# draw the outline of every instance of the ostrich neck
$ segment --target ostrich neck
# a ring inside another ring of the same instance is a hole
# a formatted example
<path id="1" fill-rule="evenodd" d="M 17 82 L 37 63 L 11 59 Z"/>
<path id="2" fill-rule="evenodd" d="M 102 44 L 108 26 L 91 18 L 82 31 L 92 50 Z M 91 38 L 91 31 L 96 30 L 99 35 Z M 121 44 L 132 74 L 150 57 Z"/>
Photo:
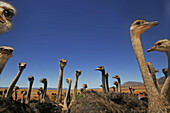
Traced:
<path id="1" fill-rule="evenodd" d="M 5 64 L 7 63 L 8 59 L 12 57 L 12 54 L 9 55 L 0 53 L 0 74 L 1 74 L 3 69 L 4 69 Z"/>
<path id="2" fill-rule="evenodd" d="M 17 91 L 15 89 L 15 102 L 17 99 Z"/>
<path id="3" fill-rule="evenodd" d="M 47 87 L 47 83 L 44 83 L 44 90 L 43 99 L 45 99 L 46 95 Z"/>
<path id="4" fill-rule="evenodd" d="M 121 82 L 119 78 L 118 80 L 118 92 L 122 93 L 121 92 Z"/>
<path id="5" fill-rule="evenodd" d="M 26 102 L 26 104 L 29 104 L 30 102 L 30 97 L 32 88 L 33 82 L 30 82 L 27 95 Z"/>
<path id="6" fill-rule="evenodd" d="M 77 100 L 77 86 L 78 80 L 78 76 L 76 76 L 74 87 L 73 98 L 73 100 Z"/>
<path id="7" fill-rule="evenodd" d="M 71 86 L 71 82 L 69 82 L 68 88 L 64 101 L 64 107 L 67 108 L 69 106 L 67 105 L 70 93 Z"/>
<path id="8" fill-rule="evenodd" d="M 103 70 L 102 73 L 102 87 L 103 85 L 102 89 L 103 87 L 103 92 L 106 93 L 105 84 L 105 70 Z"/>
<path id="9" fill-rule="evenodd" d="M 12 93 L 13 89 L 17 82 L 23 70 L 24 69 L 20 69 L 17 74 L 16 77 L 15 77 L 7 91 L 7 93 L 5 97 L 8 98 L 12 96 Z"/>
<path id="10" fill-rule="evenodd" d="M 140 34 L 136 35 L 137 34 L 132 34 L 131 32 L 131 39 L 133 48 L 138 62 L 142 76 L 145 86 L 147 93 L 149 98 L 152 98 L 159 94 L 155 86 L 154 85 L 154 84 L 151 74 L 150 74 L 145 60 L 142 46 L 140 38 Z"/>
<path id="11" fill-rule="evenodd" d="M 109 88 L 108 79 L 108 75 L 106 78 L 106 91 L 109 92 Z"/>
<path id="12" fill-rule="evenodd" d="M 22 103 L 24 102 L 24 94 L 22 94 L 21 104 Z"/>
<path id="13" fill-rule="evenodd" d="M 161 92 L 161 96 L 166 105 L 169 105 L 170 107 L 170 95 L 169 97 L 170 93 L 170 49 L 167 54 L 168 60 L 168 68 L 167 77 L 164 84 L 162 89 Z"/>
<path id="14" fill-rule="evenodd" d="M 57 96 L 56 100 L 57 102 L 61 102 L 62 100 L 62 84 L 63 76 L 63 72 L 64 68 L 60 67 L 59 79 L 58 86 L 58 90 L 57 88 L 58 92 L 57 90 Z"/>

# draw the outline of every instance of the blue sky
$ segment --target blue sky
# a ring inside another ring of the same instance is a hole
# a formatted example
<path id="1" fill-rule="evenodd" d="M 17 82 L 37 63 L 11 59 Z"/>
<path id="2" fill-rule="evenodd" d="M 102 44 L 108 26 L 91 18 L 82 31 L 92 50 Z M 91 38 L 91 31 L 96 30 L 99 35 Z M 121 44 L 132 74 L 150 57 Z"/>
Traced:
<path id="1" fill-rule="evenodd" d="M 134 81 L 143 82 L 135 55 L 132 47 L 129 28 L 132 22 L 137 19 L 142 19 L 150 21 L 159 21 L 159 25 L 152 28 L 145 32 L 141 37 L 146 61 L 152 62 L 155 68 L 159 69 L 161 71 L 157 73 L 157 77 L 163 76 L 161 70 L 168 66 L 166 54 L 158 52 L 147 53 L 146 50 L 153 46 L 156 41 L 166 38 L 170 38 L 168 22 L 168 14 L 170 14 L 168 6 L 168 0 L 93 0 L 61 0 L 63 1 L 55 0 L 51 0 L 47 2 L 47 0 L 30 0 L 26 1 L 18 0 L 7 0 L 15 6 L 17 10 L 17 14 L 13 19 L 13 28 L 7 33 L 0 36 L 0 46 L 6 45 L 14 48 L 13 56 L 7 63 L 0 77 L 0 86 L 4 87 L 8 87 L 18 71 L 18 62 L 26 62 L 27 66 L 20 78 L 17 84 L 20 87 L 28 87 L 28 82 L 27 77 L 31 75 L 35 77 L 33 87 L 39 87 L 44 86 L 38 81 L 43 78 L 46 77 L 48 81 L 48 87 L 56 88 L 58 84 L 59 72 L 59 60 L 63 58 L 67 59 L 68 61 L 64 71 L 63 87 L 67 87 L 65 78 L 72 78 L 72 89 L 74 85 L 75 73 L 77 69 L 82 70 L 82 75 L 79 77 L 78 88 L 81 88 L 84 83 L 87 83 L 89 88 L 98 88 L 101 84 L 101 72 L 93 70 L 102 64 L 109 75 L 109 83 L 111 88 L 115 79 L 111 78 L 115 75 L 120 75 L 123 83 L 129 81 Z"/>

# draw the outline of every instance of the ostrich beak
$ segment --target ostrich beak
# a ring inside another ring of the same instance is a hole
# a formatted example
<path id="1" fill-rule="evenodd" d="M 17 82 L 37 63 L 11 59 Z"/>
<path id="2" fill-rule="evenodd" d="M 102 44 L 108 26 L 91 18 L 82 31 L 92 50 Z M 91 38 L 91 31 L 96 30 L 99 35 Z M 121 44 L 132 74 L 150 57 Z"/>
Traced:
<path id="1" fill-rule="evenodd" d="M 154 68 L 155 72 L 159 72 L 159 69 L 155 69 Z"/>
<path id="2" fill-rule="evenodd" d="M 147 52 L 155 51 L 155 47 L 153 47 L 149 49 L 148 48 Z"/>
<path id="3" fill-rule="evenodd" d="M 96 68 L 95 70 L 100 70 L 100 68 Z"/>
<path id="4" fill-rule="evenodd" d="M 155 22 L 147 22 L 142 25 L 149 25 L 154 26 L 159 24 L 159 22 L 157 21 L 153 21 Z"/>

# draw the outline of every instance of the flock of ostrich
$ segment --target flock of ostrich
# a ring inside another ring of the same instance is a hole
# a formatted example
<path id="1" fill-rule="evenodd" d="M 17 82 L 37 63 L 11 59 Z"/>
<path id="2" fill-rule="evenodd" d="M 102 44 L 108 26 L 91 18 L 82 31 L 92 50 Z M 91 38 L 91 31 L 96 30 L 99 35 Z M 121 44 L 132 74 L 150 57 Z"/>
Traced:
<path id="1" fill-rule="evenodd" d="M 149 22 L 142 20 L 137 20 L 132 23 L 130 28 L 131 40 L 134 51 L 138 62 L 144 83 L 146 91 L 148 96 L 148 101 L 140 100 L 137 96 L 133 94 L 134 89 L 129 88 L 131 93 L 121 93 L 121 80 L 119 74 L 112 77 L 117 79 L 117 81 L 113 83 L 115 84 L 117 89 L 115 93 L 115 88 L 115 87 L 112 87 L 114 90 L 113 92 L 109 91 L 108 78 L 108 74 L 105 70 L 104 66 L 100 66 L 94 70 L 101 71 L 102 77 L 102 94 L 93 90 L 86 90 L 88 84 L 83 84 L 83 88 L 81 90 L 81 96 L 78 100 L 77 95 L 77 89 L 78 79 L 81 74 L 81 70 L 76 70 L 75 74 L 76 79 L 75 80 L 73 94 L 72 99 L 70 94 L 72 79 L 67 77 L 66 81 L 68 84 L 68 89 L 62 102 L 62 98 L 63 93 L 62 89 L 63 75 L 64 68 L 67 64 L 67 60 L 61 59 L 59 63 L 60 67 L 58 86 L 55 102 L 49 99 L 47 93 L 47 80 L 48 79 L 44 78 L 39 81 L 45 86 L 38 89 L 40 97 L 40 100 L 31 100 L 31 93 L 32 87 L 34 80 L 34 76 L 28 77 L 29 82 L 29 86 L 27 91 L 25 90 L 21 91 L 22 95 L 21 101 L 17 101 L 17 90 L 20 88 L 16 86 L 16 84 L 20 77 L 23 71 L 26 67 L 26 63 L 22 62 L 19 63 L 19 70 L 16 76 L 10 85 L 7 90 L 3 91 L 3 93 L 0 97 L 0 112 L 3 113 L 62 113 L 60 112 L 67 113 L 147 113 L 166 113 L 170 112 L 170 41 L 167 39 L 163 39 L 156 42 L 154 46 L 146 52 L 157 51 L 166 53 L 168 60 L 168 69 L 162 69 L 166 77 L 165 83 L 161 89 L 158 82 L 157 82 L 155 74 L 157 71 L 150 62 L 146 62 L 144 57 L 141 39 L 140 35 L 147 30 L 152 27 L 158 25 L 158 22 Z M 12 26 L 11 19 L 16 14 L 16 10 L 14 6 L 4 1 L 0 1 L 0 33 L 4 33 L 8 31 Z M 12 57 L 12 52 L 15 50 L 11 47 L 5 46 L 0 46 L 0 72 L 1 74 L 8 60 Z M 13 91 L 15 94 L 15 98 L 13 98 Z"/>

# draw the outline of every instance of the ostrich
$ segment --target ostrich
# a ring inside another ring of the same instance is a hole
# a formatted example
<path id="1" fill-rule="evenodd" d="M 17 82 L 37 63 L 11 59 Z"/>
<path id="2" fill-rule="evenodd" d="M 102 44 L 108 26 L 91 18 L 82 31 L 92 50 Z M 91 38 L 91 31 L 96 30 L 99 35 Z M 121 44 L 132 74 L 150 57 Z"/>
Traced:
<path id="1" fill-rule="evenodd" d="M 16 14 L 16 10 L 13 5 L 10 4 L 4 1 L 0 1 L 0 33 L 3 33 L 8 31 L 12 26 L 11 20 L 14 14 L 15 15 Z"/>
<path id="2" fill-rule="evenodd" d="M 38 99 L 38 101 L 40 101 L 40 97 L 41 93 L 40 91 L 37 91 Z"/>
<path id="3" fill-rule="evenodd" d="M 112 84 L 116 85 L 117 93 L 118 91 L 118 82 L 116 81 Z"/>
<path id="4" fill-rule="evenodd" d="M 72 102 L 77 100 L 77 88 L 78 78 L 81 74 L 81 70 L 76 70 L 75 74 L 76 74 L 75 82 L 74 87 L 73 95 Z"/>
<path id="5" fill-rule="evenodd" d="M 8 98 L 10 98 L 12 96 L 12 92 L 15 85 L 20 77 L 21 74 L 26 67 L 26 63 L 22 62 L 20 62 L 19 65 L 19 70 L 16 76 L 13 80 L 10 86 L 7 91 L 7 93 L 5 97 Z"/>
<path id="6" fill-rule="evenodd" d="M 6 64 L 10 57 L 11 58 L 13 56 L 12 53 L 14 50 L 12 47 L 6 46 L 0 46 L 0 74 L 1 74 Z M 1 22 L 1 21 L 0 20 L 0 22 Z"/>
<path id="7" fill-rule="evenodd" d="M 64 109 L 67 110 L 69 105 L 69 101 L 68 103 L 70 93 L 71 85 L 72 81 L 71 78 L 67 78 L 66 80 L 68 84 L 68 89 L 66 93 L 66 95 L 64 99 Z"/>
<path id="8" fill-rule="evenodd" d="M 24 103 L 24 97 L 27 93 L 27 91 L 25 90 L 23 91 L 21 91 L 22 96 L 21 101 L 21 103 Z"/>
<path id="9" fill-rule="evenodd" d="M 40 103 L 42 101 L 43 97 L 43 88 L 41 86 L 38 90 L 40 91 Z"/>
<path id="10" fill-rule="evenodd" d="M 160 86 L 156 78 L 156 75 L 155 74 L 157 71 L 153 66 L 151 62 L 146 62 L 150 73 L 151 73 L 152 77 L 154 81 L 155 86 L 160 94 L 161 91 Z"/>
<path id="11" fill-rule="evenodd" d="M 83 96 L 83 88 L 80 89 L 81 95 L 82 98 Z"/>
<path id="12" fill-rule="evenodd" d="M 30 83 L 28 89 L 28 91 L 26 101 L 25 103 L 29 105 L 30 101 L 30 97 L 33 83 L 34 79 L 34 76 L 29 76 L 28 79 Z"/>
<path id="13" fill-rule="evenodd" d="M 164 74 L 167 79 L 168 70 L 169 69 L 162 69 L 162 71 Z"/>
<path id="14" fill-rule="evenodd" d="M 129 90 L 132 95 L 132 87 L 129 87 Z"/>
<path id="15" fill-rule="evenodd" d="M 86 92 L 87 84 L 83 84 L 83 88 L 84 94 Z"/>
<path id="16" fill-rule="evenodd" d="M 41 79 L 40 82 L 42 82 L 44 84 L 43 97 L 41 101 L 43 103 L 45 103 L 46 102 L 45 97 L 46 97 L 47 85 L 47 79 L 45 78 Z"/>
<path id="17" fill-rule="evenodd" d="M 170 68 L 170 41 L 168 39 L 165 39 L 157 41 L 153 47 L 148 50 L 148 52 L 154 51 L 158 51 L 166 53 L 168 58 L 168 66 L 167 79 L 166 79 L 161 91 L 161 96 L 163 101 L 165 102 L 166 106 L 169 106 L 170 108 L 170 70 L 169 72 Z"/>
<path id="18" fill-rule="evenodd" d="M 105 71 L 104 66 L 100 66 L 94 70 L 98 70 L 102 72 L 102 86 L 104 87 L 102 87 L 104 94 L 106 93 L 105 80 Z"/>
<path id="19" fill-rule="evenodd" d="M 106 72 L 105 72 L 106 84 L 106 89 L 105 87 L 107 94 L 109 92 L 109 88 L 108 79 L 109 74 Z"/>
<path id="20" fill-rule="evenodd" d="M 151 73 L 150 73 L 148 68 L 144 57 L 143 50 L 141 42 L 140 35 L 148 29 L 158 24 L 158 22 L 149 22 L 142 20 L 137 20 L 133 22 L 130 28 L 131 39 L 133 48 L 139 65 L 142 76 L 148 96 L 148 111 L 149 113 L 152 112 L 167 112 L 165 105 L 161 99 L 161 98 L 157 89 L 154 84 L 154 79 L 153 81 L 152 77 Z"/>
<path id="21" fill-rule="evenodd" d="M 58 85 L 58 89 L 56 98 L 56 102 L 60 102 L 61 104 L 62 98 L 62 86 L 63 76 L 63 72 L 65 65 L 66 67 L 67 61 L 68 60 L 62 59 L 61 59 L 59 63 L 60 67 L 59 80 Z"/>
<path id="22" fill-rule="evenodd" d="M 115 92 L 115 86 L 110 87 L 113 88 L 113 92 Z"/>
<path id="23" fill-rule="evenodd" d="M 119 75 L 115 75 L 115 76 L 111 78 L 116 78 L 118 81 L 118 92 L 122 93 L 121 92 L 121 83 L 120 76 Z"/>
<path id="24" fill-rule="evenodd" d="M 15 102 L 17 99 L 17 90 L 19 90 L 19 87 L 17 86 L 16 85 L 14 89 L 15 95 Z"/>

